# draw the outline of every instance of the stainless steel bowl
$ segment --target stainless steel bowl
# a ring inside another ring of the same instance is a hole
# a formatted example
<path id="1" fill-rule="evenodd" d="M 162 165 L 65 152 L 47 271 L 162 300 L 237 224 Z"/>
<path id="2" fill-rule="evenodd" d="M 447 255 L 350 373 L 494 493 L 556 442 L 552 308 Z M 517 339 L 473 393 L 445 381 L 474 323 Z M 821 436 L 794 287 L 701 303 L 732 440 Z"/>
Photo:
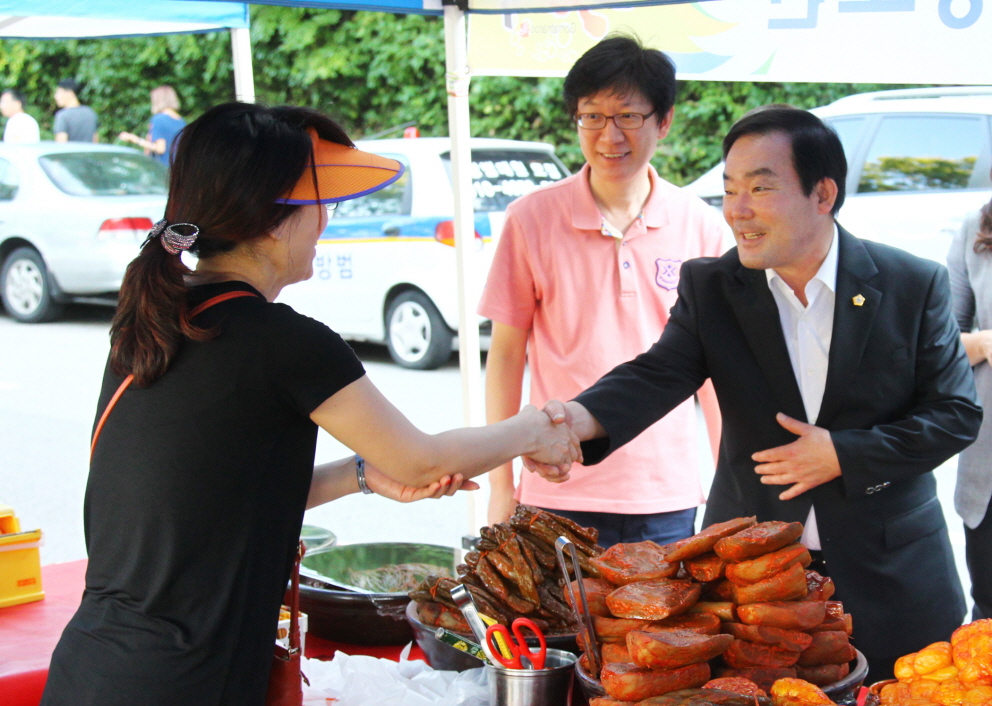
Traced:
<path id="1" fill-rule="evenodd" d="M 320 581 L 320 586 L 307 585 L 305 577 L 300 587 L 300 608 L 308 617 L 308 632 L 324 639 L 359 645 L 403 645 L 415 638 L 404 614 L 410 599 L 405 590 L 376 591 L 367 587 L 385 578 L 377 570 L 404 564 L 422 564 L 454 575 L 455 550 L 449 547 L 407 543 L 370 543 L 327 547 L 306 554 L 302 562 L 305 574 Z"/>
<path id="2" fill-rule="evenodd" d="M 435 637 L 436 627 L 426 625 L 419 620 L 415 602 L 410 602 L 406 609 L 406 619 L 413 630 L 414 638 L 427 657 L 428 663 L 435 669 L 461 671 L 482 666 L 482 661 L 439 640 Z M 561 650 L 575 654 L 579 653 L 575 633 L 545 635 L 546 647 Z M 537 639 L 527 635 L 527 641 L 533 648 L 538 645 Z M 466 639 L 475 642 L 475 637 L 469 635 L 463 635 Z"/>

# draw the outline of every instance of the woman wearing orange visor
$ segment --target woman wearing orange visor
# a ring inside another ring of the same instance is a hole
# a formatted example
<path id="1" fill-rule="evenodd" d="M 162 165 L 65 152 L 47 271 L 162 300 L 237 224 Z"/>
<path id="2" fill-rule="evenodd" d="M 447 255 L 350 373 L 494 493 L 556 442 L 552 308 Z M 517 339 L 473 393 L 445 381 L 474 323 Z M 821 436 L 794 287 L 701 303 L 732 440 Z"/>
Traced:
<path id="1" fill-rule="evenodd" d="M 357 150 L 337 123 L 310 109 L 232 103 L 213 108 L 182 131 L 171 173 L 165 219 L 156 225 L 125 276 L 111 332 L 111 349 L 100 398 L 84 512 L 89 561 L 83 600 L 54 653 L 43 704 L 177 706 L 264 703 L 279 609 L 295 555 L 304 509 L 361 490 L 404 501 L 444 495 L 474 484 L 466 480 L 522 454 L 565 467 L 578 456 L 578 446 L 565 424 L 552 425 L 544 413 L 531 407 L 500 424 L 427 435 L 416 428 L 374 388 L 352 350 L 329 328 L 274 301 L 283 287 L 311 277 L 316 243 L 326 224 L 326 205 L 381 189 L 401 176 L 402 164 Z M 319 426 L 360 455 L 313 468 Z M 198 256 L 197 268 L 190 272 L 179 257 L 185 249 Z"/>

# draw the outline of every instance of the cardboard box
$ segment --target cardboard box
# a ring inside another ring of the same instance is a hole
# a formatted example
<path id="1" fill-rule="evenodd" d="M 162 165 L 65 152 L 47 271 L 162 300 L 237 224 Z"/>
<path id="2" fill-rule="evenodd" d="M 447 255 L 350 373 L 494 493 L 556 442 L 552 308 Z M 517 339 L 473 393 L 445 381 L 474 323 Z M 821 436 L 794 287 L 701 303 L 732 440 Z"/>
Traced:
<path id="1" fill-rule="evenodd" d="M 42 584 L 39 548 L 41 544 L 42 534 L 40 529 L 25 532 L 20 530 L 20 524 L 12 508 L 0 504 L 0 608 L 44 599 Z"/>

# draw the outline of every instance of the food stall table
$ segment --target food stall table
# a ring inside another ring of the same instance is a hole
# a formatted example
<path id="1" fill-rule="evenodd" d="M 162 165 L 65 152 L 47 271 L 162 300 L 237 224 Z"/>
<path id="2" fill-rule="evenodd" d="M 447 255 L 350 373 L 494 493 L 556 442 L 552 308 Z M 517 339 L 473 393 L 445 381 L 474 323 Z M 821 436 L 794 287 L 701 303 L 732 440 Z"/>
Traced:
<path id="1" fill-rule="evenodd" d="M 45 593 L 45 600 L 0 609 L 0 702 L 5 706 L 38 706 L 46 681 L 51 655 L 65 626 L 78 607 L 84 587 L 86 560 L 72 562 L 49 565 L 42 568 L 42 582 Z M 329 659 L 339 650 L 351 655 L 364 655 L 397 660 L 404 646 L 362 646 L 324 640 L 314 635 L 308 635 L 306 641 L 306 657 L 311 658 Z M 423 652 L 415 644 L 410 659 L 424 659 Z"/>

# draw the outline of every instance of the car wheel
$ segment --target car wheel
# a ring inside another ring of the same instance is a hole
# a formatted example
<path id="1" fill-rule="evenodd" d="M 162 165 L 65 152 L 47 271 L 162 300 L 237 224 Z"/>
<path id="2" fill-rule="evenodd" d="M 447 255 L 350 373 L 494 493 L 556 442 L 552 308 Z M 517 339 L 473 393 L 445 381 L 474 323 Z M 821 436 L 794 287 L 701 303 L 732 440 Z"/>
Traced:
<path id="1" fill-rule="evenodd" d="M 397 364 L 407 368 L 426 370 L 437 368 L 448 361 L 451 357 L 453 336 L 431 299 L 421 292 L 410 290 L 400 294 L 389 303 L 386 316 L 387 342 L 390 355 Z"/>
<path id="2" fill-rule="evenodd" d="M 0 278 L 4 308 L 12 318 L 25 323 L 38 323 L 53 320 L 61 314 L 62 306 L 53 299 L 51 281 L 41 255 L 34 248 L 22 247 L 13 251 L 5 260 Z"/>

